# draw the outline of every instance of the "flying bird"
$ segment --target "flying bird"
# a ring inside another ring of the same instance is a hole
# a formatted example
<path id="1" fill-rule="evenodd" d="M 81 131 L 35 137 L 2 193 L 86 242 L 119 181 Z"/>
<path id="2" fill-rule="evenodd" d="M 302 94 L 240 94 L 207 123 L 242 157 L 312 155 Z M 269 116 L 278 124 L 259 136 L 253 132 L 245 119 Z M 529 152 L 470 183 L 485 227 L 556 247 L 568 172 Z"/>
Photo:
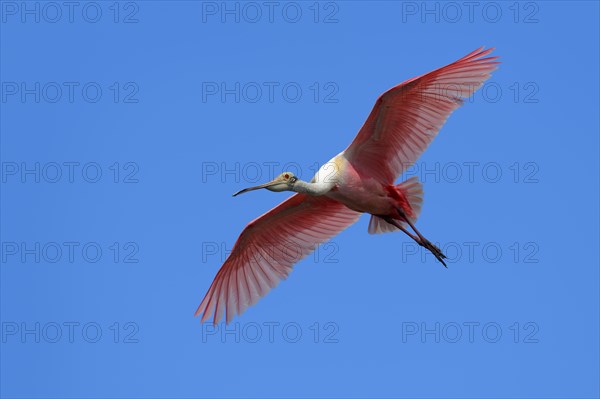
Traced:
<path id="1" fill-rule="evenodd" d="M 423 203 L 423 187 L 415 176 L 399 184 L 394 184 L 395 180 L 416 161 L 437 134 L 450 114 L 478 89 L 497 66 L 496 56 L 489 56 L 493 48 L 484 51 L 483 47 L 448 65 L 404 82 L 383 93 L 377 100 L 370 114 L 349 147 L 322 166 L 310 182 L 301 180 L 291 172 L 284 172 L 268 183 L 238 191 L 234 196 L 253 190 L 264 189 L 276 192 L 291 191 L 296 193 L 266 213 L 249 223 L 241 233 L 230 254 L 216 275 L 195 314 L 204 322 L 214 315 L 213 323 L 218 323 L 225 313 L 228 324 L 236 314 L 241 314 L 289 275 L 294 264 L 309 254 L 320 244 L 330 239 L 354 223 L 362 213 L 372 214 L 367 231 L 372 234 L 400 231 L 431 252 L 445 266 L 445 255 L 414 227 Z"/>

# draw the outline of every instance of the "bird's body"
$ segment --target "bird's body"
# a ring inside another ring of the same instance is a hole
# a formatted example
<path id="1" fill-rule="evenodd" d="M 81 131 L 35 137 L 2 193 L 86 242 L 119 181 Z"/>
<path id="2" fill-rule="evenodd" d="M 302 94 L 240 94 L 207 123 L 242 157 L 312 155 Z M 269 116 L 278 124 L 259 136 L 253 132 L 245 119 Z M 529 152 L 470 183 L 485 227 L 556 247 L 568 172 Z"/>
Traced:
<path id="1" fill-rule="evenodd" d="M 393 183 L 421 154 L 431 142 L 449 115 L 487 79 L 496 67 L 495 57 L 483 58 L 493 50 L 478 49 L 455 62 L 426 74 L 409 80 L 389 90 L 379 97 L 372 111 L 357 135 L 348 148 L 323 165 L 309 182 L 300 180 L 290 172 L 285 172 L 266 184 L 242 190 L 233 196 L 252 190 L 265 188 L 271 191 L 295 191 L 294 195 L 247 225 L 235 244 L 230 255 L 219 271 L 196 312 L 205 321 L 214 313 L 213 323 L 218 323 L 225 312 L 227 322 L 256 302 L 280 281 L 288 276 L 294 264 L 314 250 L 316 246 L 328 240 L 352 224 L 364 213 L 372 214 L 368 230 L 372 234 L 402 231 L 433 254 L 444 265 L 445 255 L 419 232 L 414 225 L 420 213 L 423 199 L 422 185 L 413 177 L 399 184 Z"/>
<path id="2" fill-rule="evenodd" d="M 395 209 L 395 203 L 388 190 L 385 185 L 376 179 L 369 176 L 361 175 L 350 161 L 345 157 L 344 151 L 323 165 L 315 175 L 311 181 L 330 188 L 324 195 L 332 199 L 340 202 L 349 208 L 357 212 L 375 215 L 389 215 L 393 213 Z"/>

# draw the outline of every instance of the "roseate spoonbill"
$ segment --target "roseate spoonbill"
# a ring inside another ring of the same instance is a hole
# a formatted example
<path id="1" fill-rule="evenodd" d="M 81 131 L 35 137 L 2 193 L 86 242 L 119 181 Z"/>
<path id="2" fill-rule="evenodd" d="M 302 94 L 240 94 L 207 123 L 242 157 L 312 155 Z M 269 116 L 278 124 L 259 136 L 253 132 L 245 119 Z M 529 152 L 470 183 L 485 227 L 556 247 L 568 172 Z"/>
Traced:
<path id="1" fill-rule="evenodd" d="M 414 224 L 420 213 L 423 199 L 422 184 L 414 177 L 394 186 L 394 181 L 419 157 L 436 135 L 450 114 L 479 88 L 499 63 L 494 56 L 486 57 L 494 48 L 486 50 L 482 47 L 451 64 L 393 87 L 378 98 L 369 116 L 350 146 L 321 167 L 310 182 L 302 181 L 289 172 L 284 172 L 270 182 L 241 190 L 233 195 L 264 188 L 274 192 L 293 191 L 297 193 L 248 224 L 239 237 L 227 259 L 218 272 L 196 312 L 196 316 L 202 314 L 201 323 L 214 314 L 213 323 L 217 324 L 226 312 L 226 323 L 255 303 L 290 273 L 294 264 L 314 250 L 316 246 L 328 240 L 355 222 L 363 212 L 371 214 L 368 232 L 374 234 L 400 230 L 429 251 L 445 266 L 445 255 L 416 229 Z"/>

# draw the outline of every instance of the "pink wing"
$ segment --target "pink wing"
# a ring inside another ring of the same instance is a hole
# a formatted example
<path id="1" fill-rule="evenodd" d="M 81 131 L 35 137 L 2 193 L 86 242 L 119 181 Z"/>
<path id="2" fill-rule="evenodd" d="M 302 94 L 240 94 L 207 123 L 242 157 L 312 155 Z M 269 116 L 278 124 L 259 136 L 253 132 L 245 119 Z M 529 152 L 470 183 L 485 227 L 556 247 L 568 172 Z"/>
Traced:
<path id="1" fill-rule="evenodd" d="M 498 57 L 483 58 L 494 49 L 484 50 L 480 48 L 455 62 L 424 75 L 409 80 L 389 90 L 379 97 L 373 109 L 358 134 L 345 152 L 347 158 L 361 174 L 374 177 L 383 183 L 391 184 L 410 166 L 415 162 L 431 142 L 452 112 L 462 104 L 462 99 L 471 96 L 488 78 L 499 62 L 494 62 Z"/>
<path id="2" fill-rule="evenodd" d="M 196 311 L 196 316 L 202 314 L 201 322 L 205 321 L 214 313 L 213 323 L 218 323 L 226 310 L 226 323 L 230 322 L 236 313 L 241 314 L 250 306 L 254 304 L 281 280 L 286 278 L 291 271 L 294 264 L 312 252 L 318 244 L 325 242 L 355 222 L 360 214 L 333 200 L 326 197 L 312 197 L 301 194 L 295 194 L 268 212 L 248 224 L 237 240 L 230 255 L 218 272 L 207 293 Z"/>

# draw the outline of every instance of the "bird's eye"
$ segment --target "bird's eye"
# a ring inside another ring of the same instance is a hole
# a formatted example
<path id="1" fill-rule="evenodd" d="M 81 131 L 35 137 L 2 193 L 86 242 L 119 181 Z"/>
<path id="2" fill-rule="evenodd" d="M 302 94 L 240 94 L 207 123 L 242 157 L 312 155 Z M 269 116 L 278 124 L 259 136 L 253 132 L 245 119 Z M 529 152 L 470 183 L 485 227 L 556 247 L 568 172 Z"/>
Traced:
<path id="1" fill-rule="evenodd" d="M 289 179 L 289 174 L 285 174 L 284 177 L 285 179 Z"/>

